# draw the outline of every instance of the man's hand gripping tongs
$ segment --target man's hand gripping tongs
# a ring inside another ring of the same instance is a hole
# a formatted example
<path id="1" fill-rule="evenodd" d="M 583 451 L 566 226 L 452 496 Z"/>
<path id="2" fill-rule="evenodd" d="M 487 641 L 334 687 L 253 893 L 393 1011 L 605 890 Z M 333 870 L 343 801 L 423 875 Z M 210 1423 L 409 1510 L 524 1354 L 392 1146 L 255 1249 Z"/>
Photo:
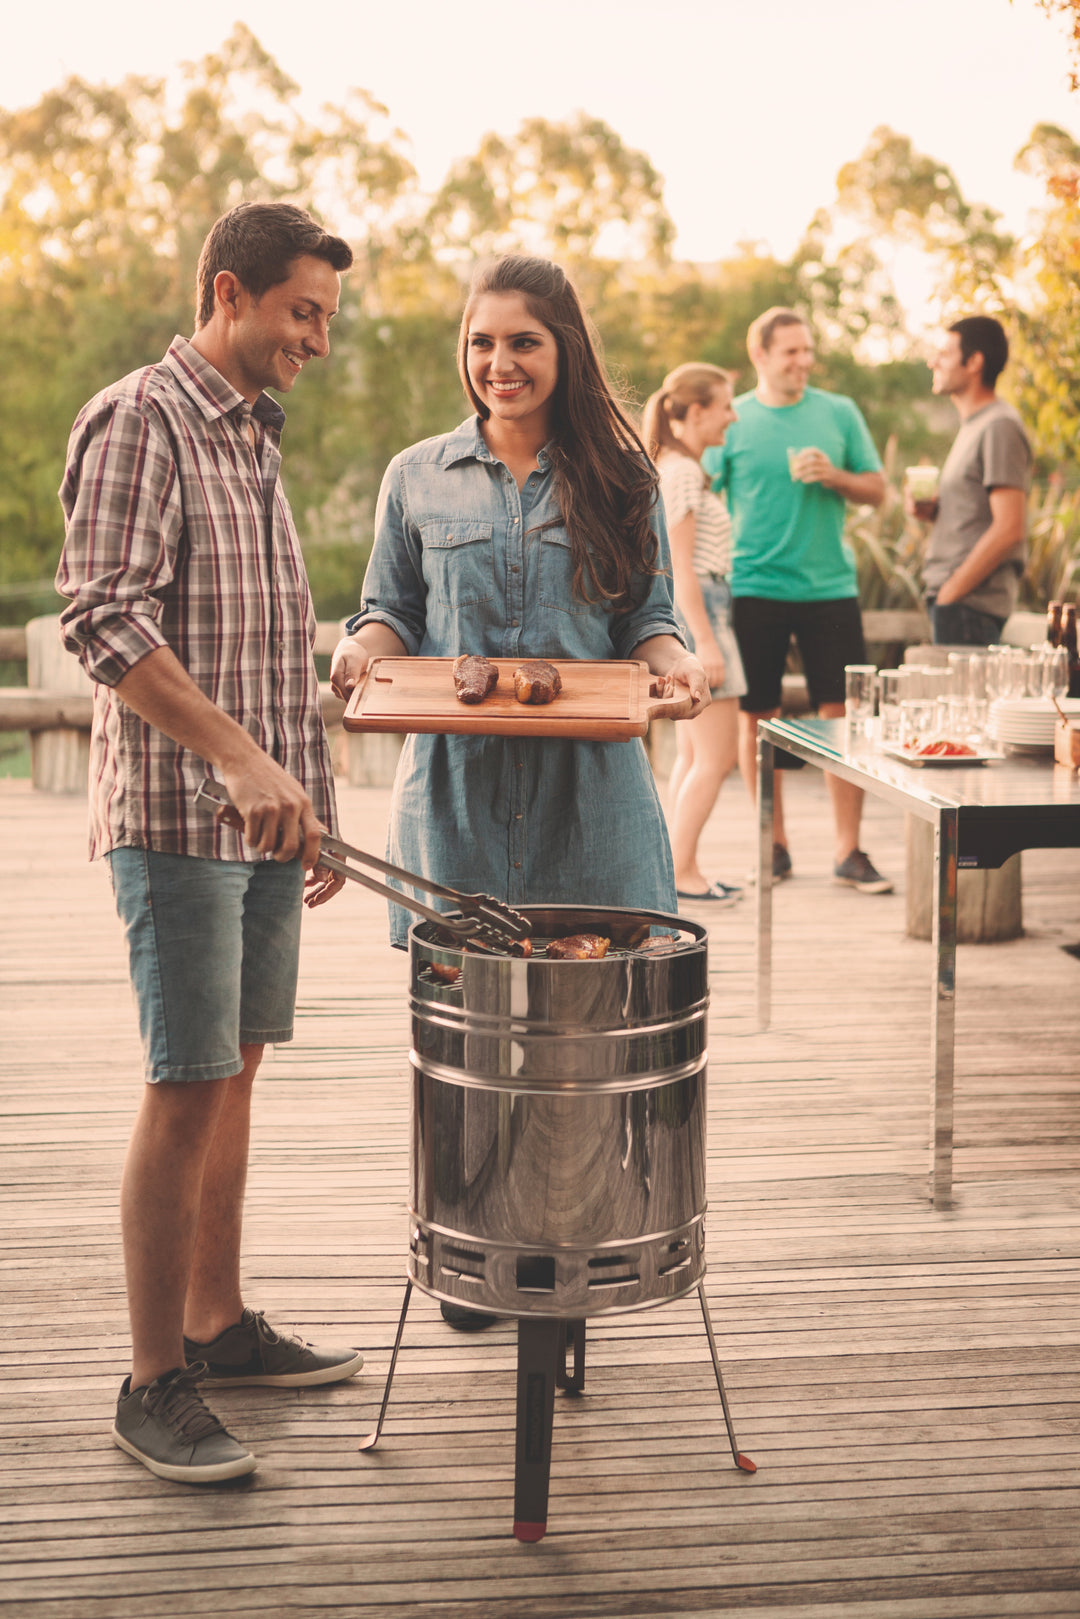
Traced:
<path id="1" fill-rule="evenodd" d="M 391 864 L 375 856 L 324 834 L 321 838 L 319 864 L 438 924 L 457 940 L 479 949 L 501 954 L 514 953 L 515 947 L 532 934 L 529 919 L 503 902 L 484 894 L 467 894 Z M 195 803 L 242 832 L 243 819 L 222 785 L 207 777 L 195 792 Z M 407 893 L 386 884 L 346 864 L 350 860 L 357 861 L 403 883 L 454 903 L 455 912 L 443 912 L 429 907 Z"/>

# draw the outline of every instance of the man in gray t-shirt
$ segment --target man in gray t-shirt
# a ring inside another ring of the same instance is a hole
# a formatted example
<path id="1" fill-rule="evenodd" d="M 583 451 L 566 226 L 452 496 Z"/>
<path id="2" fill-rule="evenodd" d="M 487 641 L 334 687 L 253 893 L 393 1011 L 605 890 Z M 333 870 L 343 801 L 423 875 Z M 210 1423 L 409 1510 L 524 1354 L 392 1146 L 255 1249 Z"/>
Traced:
<path id="1" fill-rule="evenodd" d="M 955 322 L 945 335 L 932 365 L 934 394 L 951 397 L 961 418 L 961 427 L 943 467 L 937 501 L 907 504 L 910 513 L 933 521 L 924 562 L 924 582 L 935 643 L 985 645 L 995 642 L 1015 605 L 1025 564 L 1026 500 L 1031 475 L 1031 449 L 1016 409 L 996 397 L 995 383 L 1008 358 L 1007 338 L 999 322 L 989 317 L 969 317 Z"/>

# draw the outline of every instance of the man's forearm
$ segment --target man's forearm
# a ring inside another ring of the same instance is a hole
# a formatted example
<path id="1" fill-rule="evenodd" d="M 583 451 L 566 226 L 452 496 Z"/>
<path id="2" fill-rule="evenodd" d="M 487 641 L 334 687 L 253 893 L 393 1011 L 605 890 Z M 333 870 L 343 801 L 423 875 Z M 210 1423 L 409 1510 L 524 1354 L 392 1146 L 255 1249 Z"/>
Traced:
<path id="1" fill-rule="evenodd" d="M 886 484 L 883 474 L 876 472 L 855 473 L 834 467 L 828 478 L 821 480 L 845 499 L 855 504 L 877 506 L 882 505 L 886 492 Z"/>
<path id="2" fill-rule="evenodd" d="M 119 697 L 142 718 L 183 747 L 225 770 L 238 768 L 246 756 L 262 751 L 252 736 L 202 692 L 169 647 L 160 647 L 136 662 L 114 689 Z"/>
<path id="3" fill-rule="evenodd" d="M 1002 564 L 1023 540 L 1025 531 L 1026 495 L 1023 489 L 1001 486 L 990 490 L 989 497 L 991 523 L 939 590 L 936 600 L 943 606 L 961 600 L 973 591 Z"/>
<path id="4" fill-rule="evenodd" d="M 114 690 L 139 716 L 178 744 L 217 767 L 233 803 L 244 818 L 244 836 L 250 845 L 282 862 L 298 856 L 309 871 L 317 863 L 321 829 L 306 791 L 247 731 L 200 690 L 169 647 L 158 648 L 134 664 Z M 337 885 L 331 885 L 321 897 L 328 897 Z"/>
<path id="5" fill-rule="evenodd" d="M 942 606 L 961 600 L 972 593 L 999 567 L 1016 545 L 1019 537 L 1012 527 L 995 522 L 983 534 L 972 549 L 939 589 L 935 600 Z"/>

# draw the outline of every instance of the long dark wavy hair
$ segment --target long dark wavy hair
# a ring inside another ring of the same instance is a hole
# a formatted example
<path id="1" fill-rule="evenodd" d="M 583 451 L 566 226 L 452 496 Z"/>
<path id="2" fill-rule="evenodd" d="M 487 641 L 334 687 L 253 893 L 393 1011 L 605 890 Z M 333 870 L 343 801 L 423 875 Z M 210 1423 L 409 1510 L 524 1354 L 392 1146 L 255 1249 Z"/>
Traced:
<path id="1" fill-rule="evenodd" d="M 487 294 L 520 294 L 533 317 L 553 334 L 558 347 L 558 377 L 552 400 L 552 439 L 549 445 L 561 518 L 570 538 L 574 565 L 573 590 L 583 601 L 606 601 L 615 611 L 628 611 L 646 595 L 648 577 L 657 574 L 658 541 L 649 520 L 657 499 L 658 478 L 633 425 L 616 396 L 600 359 L 598 339 L 570 279 L 556 264 L 536 256 L 508 255 L 476 268 L 463 315 L 457 350 L 459 373 L 467 396 L 482 420 L 490 415 L 471 387 L 467 366 L 469 324 L 478 298 Z"/>

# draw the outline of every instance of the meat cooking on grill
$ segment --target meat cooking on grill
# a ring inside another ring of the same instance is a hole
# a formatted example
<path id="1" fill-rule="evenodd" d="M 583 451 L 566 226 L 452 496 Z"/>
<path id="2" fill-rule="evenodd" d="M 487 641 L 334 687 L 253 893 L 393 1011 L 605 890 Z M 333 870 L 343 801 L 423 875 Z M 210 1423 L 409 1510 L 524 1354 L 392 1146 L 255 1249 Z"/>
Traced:
<path id="1" fill-rule="evenodd" d="M 638 953 L 659 954 L 671 953 L 677 946 L 679 942 L 677 938 L 670 934 L 657 934 L 649 937 L 635 947 Z"/>
<path id="2" fill-rule="evenodd" d="M 530 660 L 521 664 L 514 672 L 513 679 L 515 695 L 518 701 L 524 704 L 546 704 L 551 702 L 562 689 L 561 676 L 555 666 L 544 660 Z"/>
<path id="3" fill-rule="evenodd" d="M 562 959 L 598 959 L 604 957 L 607 953 L 610 943 L 608 938 L 593 934 L 578 934 L 550 941 L 545 952 L 549 958 Z"/>
<path id="4" fill-rule="evenodd" d="M 452 670 L 456 695 L 461 702 L 469 704 L 481 703 L 495 688 L 498 681 L 498 670 L 495 664 L 483 656 L 464 654 L 454 659 Z"/>

